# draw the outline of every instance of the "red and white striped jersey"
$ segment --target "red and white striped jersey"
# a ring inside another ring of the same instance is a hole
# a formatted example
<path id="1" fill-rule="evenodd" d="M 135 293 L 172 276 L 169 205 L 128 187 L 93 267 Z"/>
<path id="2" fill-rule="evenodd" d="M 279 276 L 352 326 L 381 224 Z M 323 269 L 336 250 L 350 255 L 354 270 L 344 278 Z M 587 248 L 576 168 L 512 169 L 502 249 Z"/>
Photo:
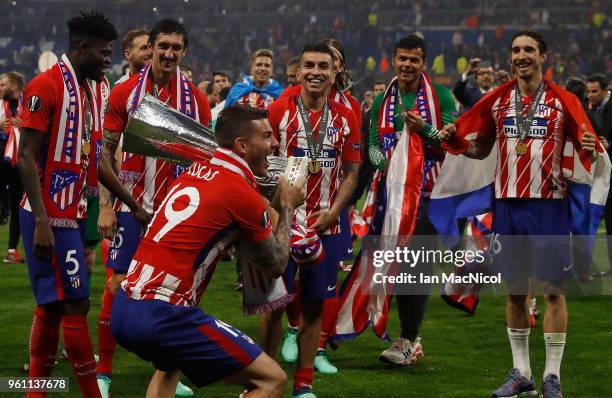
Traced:
<path id="1" fill-rule="evenodd" d="M 511 90 L 496 101 L 492 109 L 492 113 L 496 124 L 499 151 L 495 182 L 495 192 L 496 198 L 536 198 L 557 199 L 565 197 L 566 186 L 562 173 L 562 166 L 563 148 L 565 140 L 564 129 L 564 110 L 561 103 L 550 88 L 546 87 L 545 91 L 536 110 L 531 127 L 524 142 L 527 146 L 527 153 L 521 156 L 516 153 L 516 146 L 519 141 L 516 117 L 514 97 L 515 90 Z M 533 97 L 522 97 L 523 110 L 523 116 L 526 116 Z"/>
<path id="2" fill-rule="evenodd" d="M 296 224 L 310 227 L 315 222 L 316 218 L 307 219 L 310 215 L 320 210 L 329 210 L 334 203 L 341 180 L 341 170 L 342 162 L 360 163 L 360 131 L 353 112 L 339 103 L 328 99 L 329 114 L 326 135 L 323 142 L 322 153 L 318 160 L 322 170 L 319 174 L 308 174 L 306 199 L 305 203 L 296 210 L 295 219 Z M 279 143 L 279 156 L 287 157 L 292 156 L 300 157 L 308 156 L 308 147 L 304 127 L 296 105 L 299 94 L 278 99 L 268 110 L 270 124 Z M 314 131 L 315 141 L 322 112 L 309 112 L 311 126 Z M 332 224 L 325 234 L 335 234 L 340 232 L 338 222 Z"/>
<path id="3" fill-rule="evenodd" d="M 158 299 L 172 304 L 186 306 L 197 306 L 211 278 L 220 257 L 240 234 L 253 243 L 268 238 L 272 232 L 265 204 L 256 190 L 240 172 L 238 162 L 250 172 L 247 164 L 232 152 L 228 156 L 238 159 L 232 165 L 232 170 L 214 162 L 194 162 L 172 185 L 163 203 L 156 213 L 132 260 L 126 279 L 122 286 L 129 298 L 136 300 Z"/>
<path id="4" fill-rule="evenodd" d="M 123 151 L 122 156 L 121 169 L 119 177 L 123 185 L 139 204 L 150 214 L 154 213 L 161 204 L 172 182 L 185 169 L 176 163 L 130 153 Z M 132 102 L 137 89 L 139 74 L 135 74 L 124 82 L 115 86 L 111 91 L 109 108 L 105 118 L 104 128 L 115 133 L 122 133 L 127 123 Z M 211 116 L 208 100 L 196 87 L 189 83 L 196 100 L 201 124 L 206 125 L 210 122 Z M 175 99 L 171 97 L 171 90 L 170 85 L 159 89 L 159 100 L 168 104 L 175 104 Z M 129 208 L 117 199 L 114 206 L 115 211 L 129 212 Z M 152 86 L 149 80 L 145 89 L 147 93 L 152 93 Z"/>

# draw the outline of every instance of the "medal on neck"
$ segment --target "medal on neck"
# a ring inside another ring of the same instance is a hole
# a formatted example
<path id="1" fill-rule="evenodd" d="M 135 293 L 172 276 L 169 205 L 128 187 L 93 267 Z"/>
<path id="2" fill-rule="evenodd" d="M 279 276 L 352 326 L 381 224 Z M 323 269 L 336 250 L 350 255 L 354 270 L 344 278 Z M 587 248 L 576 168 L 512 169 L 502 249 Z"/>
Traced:
<path id="1" fill-rule="evenodd" d="M 81 147 L 81 151 L 83 155 L 88 156 L 91 150 L 91 143 L 90 145 L 91 138 L 91 134 L 93 125 L 93 121 L 91 107 L 91 103 L 88 96 L 87 92 L 85 92 L 85 102 L 84 106 L 85 110 L 85 124 L 83 132 L 83 138 Z"/>
<path id="2" fill-rule="evenodd" d="M 528 110 L 526 117 L 523 119 L 523 109 L 520 92 L 517 85 L 514 90 L 515 102 L 515 107 L 516 121 L 518 133 L 518 142 L 515 147 L 515 151 L 518 156 L 522 156 L 527 153 L 528 147 L 526 143 L 524 142 L 531 128 L 536 111 L 544 92 L 544 83 L 541 82 L 534 96 L 534 98 Z"/>
<path id="3" fill-rule="evenodd" d="M 316 142 L 314 141 L 313 132 L 308 113 L 300 95 L 297 101 L 297 107 L 304 126 L 308 148 L 308 155 L 309 159 L 308 166 L 308 170 L 310 174 L 317 174 L 321 172 L 321 166 L 318 159 L 321 154 L 326 131 L 329 114 L 326 99 L 321 115 Z"/>

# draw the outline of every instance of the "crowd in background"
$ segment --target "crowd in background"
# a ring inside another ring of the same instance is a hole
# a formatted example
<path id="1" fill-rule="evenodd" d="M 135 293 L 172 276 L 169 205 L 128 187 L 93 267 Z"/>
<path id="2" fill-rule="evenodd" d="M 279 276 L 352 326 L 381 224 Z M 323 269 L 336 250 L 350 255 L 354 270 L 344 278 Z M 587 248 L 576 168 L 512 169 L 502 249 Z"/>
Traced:
<path id="1" fill-rule="evenodd" d="M 381 0 L 373 2 L 340 0 L 333 2 L 265 0 L 254 2 L 240 0 L 206 3 L 185 0 L 181 2 L 165 0 L 136 5 L 134 0 L 111 2 L 96 0 L 87 6 L 104 8 L 120 33 L 139 27 L 149 28 L 160 15 L 180 18 L 189 28 L 191 39 L 185 63 L 192 69 L 194 81 L 210 80 L 213 70 L 227 71 L 235 80 L 247 72 L 250 53 L 259 48 L 271 48 L 275 55 L 275 77 L 284 84 L 284 65 L 306 43 L 328 36 L 336 37 L 343 43 L 347 54 L 349 68 L 355 81 L 354 91 L 361 95 L 375 80 L 386 80 L 392 73 L 390 47 L 399 37 L 415 31 L 421 32 L 431 46 L 427 59 L 430 72 L 442 83 L 450 86 L 456 74 L 464 72 L 469 59 L 477 56 L 507 70 L 506 44 L 512 32 L 522 26 L 536 27 L 549 37 L 552 45 L 547 66 L 547 76 L 561 82 L 571 76 L 585 76 L 597 72 L 610 73 L 612 69 L 612 25 L 609 17 L 612 13 L 611 3 L 571 0 L 551 2 L 542 0 L 502 1 L 470 0 L 434 1 Z M 66 48 L 66 30 L 63 10 L 75 1 L 56 1 L 52 3 L 32 0 L 14 0 L 0 4 L 0 23 L 5 27 L 0 38 L 0 67 L 5 70 L 21 70 L 28 80 L 37 73 L 39 55 L 46 49 L 60 55 Z M 121 75 L 122 57 L 120 51 L 114 51 L 115 76 Z M 134 26 L 134 21 L 138 21 L 144 26 Z M 517 9 L 528 11 L 518 13 Z"/>

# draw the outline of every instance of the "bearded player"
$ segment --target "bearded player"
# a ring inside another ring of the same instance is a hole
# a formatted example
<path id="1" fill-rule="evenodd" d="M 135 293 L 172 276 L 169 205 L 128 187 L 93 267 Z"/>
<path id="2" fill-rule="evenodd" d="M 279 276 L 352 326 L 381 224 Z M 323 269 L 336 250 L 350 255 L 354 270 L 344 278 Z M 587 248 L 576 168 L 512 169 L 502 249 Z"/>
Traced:
<path id="1" fill-rule="evenodd" d="M 114 84 L 117 85 L 127 80 L 132 76 L 138 73 L 146 63 L 150 62 L 152 55 L 152 48 L 149 44 L 149 32 L 143 29 L 135 29 L 127 32 L 122 39 L 121 43 L 124 57 L 128 64 L 128 68 L 125 74 Z"/>
<path id="2" fill-rule="evenodd" d="M 186 53 L 188 42 L 188 33 L 180 22 L 164 18 L 155 24 L 149 35 L 149 44 L 153 52 L 152 62 L 144 66 L 140 71 L 125 82 L 114 87 L 110 96 L 110 105 L 105 120 L 104 140 L 100 168 L 112 173 L 119 140 L 127 124 L 129 115 L 134 111 L 147 92 L 203 125 L 209 124 L 211 117 L 208 101 L 204 95 L 180 73 L 179 65 Z M 104 293 L 99 325 L 99 350 L 100 360 L 97 370 L 100 389 L 105 395 L 109 391 L 112 372 L 112 359 L 115 349 L 115 344 L 111 335 L 109 323 L 112 309 L 113 298 L 126 274 L 140 239 L 141 229 L 127 206 L 122 201 L 116 200 L 113 207 L 109 193 L 101 189 L 99 226 L 105 236 L 113 239 L 107 266 L 113 270 L 113 275 Z M 183 170 L 179 164 L 124 152 L 119 177 L 139 204 L 151 215 L 159 208 L 172 182 Z M 188 396 L 193 394 L 179 383 L 179 395 Z"/>
<path id="3" fill-rule="evenodd" d="M 342 249 L 339 219 L 341 211 L 345 208 L 355 187 L 360 159 L 360 134 L 356 117 L 350 109 L 328 97 L 329 91 L 335 80 L 334 54 L 324 42 L 305 46 L 300 55 L 298 74 L 301 85 L 299 93 L 281 98 L 269 107 L 271 125 L 280 143 L 278 153 L 282 156 L 307 156 L 309 160 L 309 174 L 307 180 L 307 202 L 296 210 L 294 223 L 314 229 L 321 236 L 326 258 L 316 267 L 299 269 L 301 323 L 298 338 L 299 351 L 293 389 L 293 397 L 315 398 L 312 388 L 314 363 L 319 343 L 324 300 L 336 296 L 337 264 L 344 254 Z M 271 354 L 275 353 L 280 342 L 282 310 L 277 310 L 268 317 L 264 345 Z M 284 277 L 289 288 L 294 290 L 298 266 L 291 260 Z"/>
<path id="4" fill-rule="evenodd" d="M 286 383 L 286 376 L 276 362 L 266 354 L 245 334 L 199 308 L 200 300 L 224 251 L 241 236 L 252 244 L 257 270 L 274 279 L 282 274 L 288 262 L 291 223 L 294 211 L 304 200 L 303 182 L 291 187 L 282 177 L 279 188 L 279 216 L 275 233 L 273 233 L 265 203 L 259 194 L 255 176 L 267 176 L 267 157 L 279 148 L 267 118 L 267 112 L 236 105 L 221 112 L 216 126 L 216 138 L 219 146 L 210 162 L 195 162 L 173 183 L 131 262 L 128 274 L 117 297 L 112 316 L 112 333 L 120 344 L 164 372 L 156 372 L 146 393 L 148 397 L 173 397 L 179 369 L 199 388 L 219 380 L 244 386 L 247 390 L 242 397 L 282 397 Z"/>

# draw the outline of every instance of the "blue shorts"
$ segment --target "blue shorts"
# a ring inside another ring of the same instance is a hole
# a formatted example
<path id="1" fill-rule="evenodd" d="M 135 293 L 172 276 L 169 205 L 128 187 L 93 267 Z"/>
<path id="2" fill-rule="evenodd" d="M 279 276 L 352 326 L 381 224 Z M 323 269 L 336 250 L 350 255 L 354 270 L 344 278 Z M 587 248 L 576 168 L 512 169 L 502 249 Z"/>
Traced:
<path id="1" fill-rule="evenodd" d="M 117 231 L 110 247 L 108 259 L 106 266 L 112 269 L 117 273 L 127 274 L 131 261 L 137 249 L 141 239 L 141 226 L 133 216 L 131 212 L 117 212 Z"/>
<path id="2" fill-rule="evenodd" d="M 200 387 L 219 381 L 237 371 L 244 369 L 262 353 L 261 349 L 252 339 L 242 332 L 204 312 L 198 307 L 186 307 L 173 305 L 160 300 L 130 300 L 122 289 L 115 298 L 111 320 L 112 334 L 118 343 L 144 360 L 152 362 L 156 368 L 163 371 L 180 370 L 191 382 Z"/>
<path id="3" fill-rule="evenodd" d="M 516 279 L 521 280 L 532 276 L 541 281 L 556 282 L 561 282 L 572 274 L 569 204 L 567 200 L 525 199 L 496 199 L 494 205 L 493 231 L 499 244 L 497 248 L 492 243 L 491 248 L 495 252 L 492 269 L 495 273 L 500 271 L 505 278 L 511 280 Z"/>
<path id="4" fill-rule="evenodd" d="M 291 257 L 283 276 L 286 286 L 290 293 L 295 293 L 297 288 L 295 279 L 298 268 L 300 273 L 299 276 L 300 296 L 307 299 L 320 300 L 336 297 L 336 290 L 338 263 L 346 253 L 346 248 L 341 243 L 343 238 L 340 233 L 332 235 L 322 235 L 321 239 L 325 253 L 325 257 L 321 263 L 314 267 L 299 267 L 297 265 Z"/>
<path id="5" fill-rule="evenodd" d="M 55 252 L 51 262 L 42 261 L 33 255 L 33 242 L 35 226 L 35 220 L 32 213 L 20 208 L 20 226 L 30 281 L 36 302 L 39 306 L 58 301 L 81 299 L 88 299 L 89 293 L 87 270 L 84 255 L 85 220 L 78 220 L 80 228 L 61 228 L 51 227 L 55 241 Z"/>

